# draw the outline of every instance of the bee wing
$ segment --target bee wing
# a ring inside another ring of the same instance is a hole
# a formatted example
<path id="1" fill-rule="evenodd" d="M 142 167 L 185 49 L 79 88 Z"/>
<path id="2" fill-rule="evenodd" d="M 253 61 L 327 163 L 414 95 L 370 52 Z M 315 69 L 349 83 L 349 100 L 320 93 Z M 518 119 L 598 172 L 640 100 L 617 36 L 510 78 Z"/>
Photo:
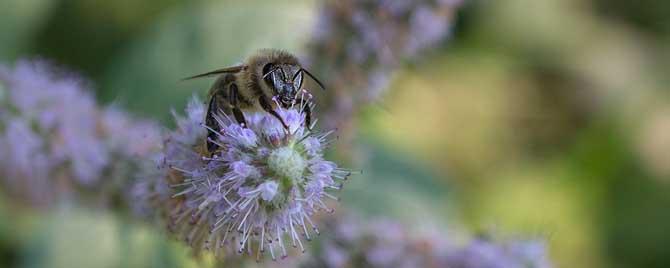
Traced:
<path id="1" fill-rule="evenodd" d="M 236 73 L 241 71 L 247 67 L 244 65 L 240 65 L 238 66 L 227 67 L 225 68 L 219 69 L 205 73 L 183 78 L 182 81 L 187 80 L 205 77 L 215 75 L 226 73 Z"/>

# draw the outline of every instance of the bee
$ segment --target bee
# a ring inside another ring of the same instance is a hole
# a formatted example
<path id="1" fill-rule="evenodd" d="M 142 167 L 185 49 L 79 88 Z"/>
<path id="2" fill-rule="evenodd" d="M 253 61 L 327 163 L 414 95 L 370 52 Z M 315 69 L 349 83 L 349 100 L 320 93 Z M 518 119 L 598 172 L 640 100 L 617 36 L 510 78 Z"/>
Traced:
<path id="1" fill-rule="evenodd" d="M 242 125 L 247 126 L 242 110 L 256 110 L 260 109 L 270 114 L 279 120 L 286 130 L 288 127 L 280 115 L 276 112 L 275 107 L 288 108 L 299 102 L 305 115 L 305 124 L 307 128 L 311 128 L 312 114 L 311 94 L 302 88 L 304 75 L 310 76 L 322 89 L 325 89 L 322 83 L 301 65 L 297 57 L 285 51 L 273 49 L 263 49 L 252 55 L 242 64 L 188 77 L 183 80 L 212 76 L 219 76 L 209 90 L 208 98 L 209 102 L 204 124 L 208 127 L 207 150 L 212 153 L 217 147 L 214 141 L 220 128 L 214 115 L 219 111 L 233 115 L 236 121 Z"/>

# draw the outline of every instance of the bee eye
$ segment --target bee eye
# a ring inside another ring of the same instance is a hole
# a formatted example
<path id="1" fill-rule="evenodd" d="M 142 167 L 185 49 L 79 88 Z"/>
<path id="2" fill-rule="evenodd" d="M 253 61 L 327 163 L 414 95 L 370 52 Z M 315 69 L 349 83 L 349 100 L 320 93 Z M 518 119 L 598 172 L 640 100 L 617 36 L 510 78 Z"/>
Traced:
<path id="1" fill-rule="evenodd" d="M 285 81 L 287 81 L 288 78 L 287 77 L 285 72 L 283 68 L 279 67 L 277 71 L 279 74 L 280 72 L 280 78 Z"/>
<path id="2" fill-rule="evenodd" d="M 283 90 L 284 81 L 280 76 L 279 72 L 274 72 L 271 74 L 272 80 L 272 84 L 273 84 L 275 89 L 280 92 Z"/>
<path id="3" fill-rule="evenodd" d="M 265 64 L 262 70 L 262 74 L 265 76 L 266 76 L 270 73 L 269 72 L 273 71 L 274 64 L 270 63 L 266 64 Z"/>

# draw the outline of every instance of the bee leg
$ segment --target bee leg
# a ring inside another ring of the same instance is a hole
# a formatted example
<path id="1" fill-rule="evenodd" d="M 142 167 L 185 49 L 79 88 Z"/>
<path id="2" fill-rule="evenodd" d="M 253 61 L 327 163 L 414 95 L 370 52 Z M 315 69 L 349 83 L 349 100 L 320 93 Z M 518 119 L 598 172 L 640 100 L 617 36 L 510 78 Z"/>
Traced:
<path id="1" fill-rule="evenodd" d="M 229 85 L 234 83 L 235 77 L 233 74 L 226 74 L 219 77 L 212 86 L 209 91 L 208 96 L 209 98 L 207 112 L 205 118 L 205 123 L 208 133 L 206 142 L 207 150 L 211 154 L 220 149 L 216 142 L 220 137 L 222 130 L 221 126 L 216 118 L 217 114 L 222 112 L 226 114 L 230 114 Z"/>
<path id="2" fill-rule="evenodd" d="M 217 149 L 218 145 L 214 141 L 218 140 L 218 136 L 220 131 L 220 126 L 216 120 L 214 116 L 216 112 L 220 109 L 218 99 L 217 101 L 217 96 L 213 96 L 209 102 L 207 113 L 205 120 L 205 123 L 208 128 L 208 132 L 206 144 L 208 152 L 213 153 Z"/>
<path id="3" fill-rule="evenodd" d="M 246 127 L 247 126 L 246 121 L 242 112 L 239 107 L 238 103 L 239 93 L 238 88 L 235 83 L 231 84 L 229 88 L 230 92 L 230 98 L 232 107 L 233 105 L 232 111 L 235 118 L 238 123 Z"/>
<path id="4" fill-rule="evenodd" d="M 310 103 L 306 103 L 303 108 L 303 112 L 305 115 L 305 127 L 309 130 L 311 130 L 311 121 L 312 111 Z"/>
<path id="5" fill-rule="evenodd" d="M 260 97 L 259 98 L 259 102 L 261 106 L 264 110 L 272 115 L 278 119 L 286 130 L 288 127 L 281 116 L 274 110 L 273 109 L 270 103 L 267 99 L 266 97 L 262 96 Z"/>

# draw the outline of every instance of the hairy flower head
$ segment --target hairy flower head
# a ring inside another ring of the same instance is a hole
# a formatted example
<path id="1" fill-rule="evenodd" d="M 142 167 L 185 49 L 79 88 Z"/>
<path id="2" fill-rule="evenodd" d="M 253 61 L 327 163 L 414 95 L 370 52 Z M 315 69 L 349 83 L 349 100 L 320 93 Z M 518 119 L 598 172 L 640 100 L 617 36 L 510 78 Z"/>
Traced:
<path id="1" fill-rule="evenodd" d="M 242 126 L 222 113 L 216 116 L 221 130 L 213 141 L 219 147 L 210 156 L 203 145 L 206 138 L 206 129 L 202 125 L 198 131 L 191 127 L 202 123 L 203 117 L 195 117 L 205 108 L 192 102 L 187 109 L 187 117 L 177 117 L 179 128 L 166 140 L 166 164 L 177 173 L 178 178 L 171 183 L 174 193 L 173 207 L 170 212 L 170 227 L 196 250 L 209 249 L 218 254 L 224 248 L 256 255 L 257 260 L 267 250 L 272 258 L 287 256 L 287 244 L 304 251 L 303 239 L 310 240 L 312 234 L 319 231 L 311 218 L 318 211 L 333 211 L 325 204 L 324 199 L 338 199 L 329 192 L 340 189 L 342 180 L 346 179 L 350 172 L 323 158 L 323 151 L 328 142 L 327 137 L 329 133 L 316 134 L 304 127 L 304 116 L 299 109 L 279 109 L 278 113 L 288 125 L 288 129 L 284 128 L 277 118 L 265 112 L 245 112 L 247 126 Z"/>

